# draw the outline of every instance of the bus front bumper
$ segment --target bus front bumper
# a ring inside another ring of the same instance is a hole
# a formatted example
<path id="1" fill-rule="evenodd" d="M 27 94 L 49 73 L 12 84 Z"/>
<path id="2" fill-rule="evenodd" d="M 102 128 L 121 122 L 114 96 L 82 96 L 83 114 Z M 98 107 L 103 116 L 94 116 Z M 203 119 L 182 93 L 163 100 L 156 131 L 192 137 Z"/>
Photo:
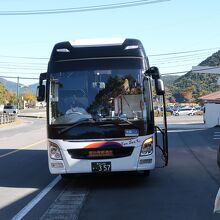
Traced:
<path id="1" fill-rule="evenodd" d="M 64 155 L 63 156 L 64 160 L 54 160 L 50 158 L 48 159 L 50 173 L 52 174 L 61 174 L 82 173 L 86 173 L 107 172 L 111 172 L 134 171 L 138 171 L 151 170 L 155 168 L 155 152 L 148 156 L 139 156 L 140 154 L 140 148 L 136 147 L 133 152 L 132 155 L 125 157 L 121 158 L 107 159 L 75 159 L 71 158 L 71 157 L 67 151 L 63 151 Z"/>

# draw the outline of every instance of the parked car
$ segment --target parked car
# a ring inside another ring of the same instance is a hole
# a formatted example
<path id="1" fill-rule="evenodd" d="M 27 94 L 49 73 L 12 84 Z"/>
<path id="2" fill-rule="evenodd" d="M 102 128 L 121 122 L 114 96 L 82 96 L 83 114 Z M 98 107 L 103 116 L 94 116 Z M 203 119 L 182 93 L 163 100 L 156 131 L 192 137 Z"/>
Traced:
<path id="1" fill-rule="evenodd" d="M 13 114 L 17 114 L 18 112 L 18 108 L 17 110 L 16 106 L 10 105 L 6 105 L 5 107 L 4 105 L 3 113 Z"/>
<path id="2" fill-rule="evenodd" d="M 194 108 L 179 108 L 181 109 L 177 109 L 177 110 L 173 112 L 173 115 L 178 116 L 190 115 L 194 115 L 196 111 Z"/>
<path id="3" fill-rule="evenodd" d="M 172 115 L 174 111 L 174 108 L 172 107 L 168 107 L 170 106 L 166 107 L 166 112 L 170 112 L 171 114 Z"/>

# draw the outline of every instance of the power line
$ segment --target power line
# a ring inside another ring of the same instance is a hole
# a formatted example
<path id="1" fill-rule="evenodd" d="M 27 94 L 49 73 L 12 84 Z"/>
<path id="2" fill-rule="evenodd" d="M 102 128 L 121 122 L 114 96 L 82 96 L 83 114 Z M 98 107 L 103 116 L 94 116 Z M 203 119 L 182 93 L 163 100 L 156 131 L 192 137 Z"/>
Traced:
<path id="1" fill-rule="evenodd" d="M 152 57 L 155 56 L 153 57 L 158 56 L 163 56 L 174 55 L 178 54 L 193 53 L 198 52 L 211 50 L 218 49 L 219 51 L 220 47 L 215 47 L 213 48 L 199 49 L 195 50 L 185 51 L 173 52 L 169 53 L 155 54 L 148 55 L 150 58 L 150 56 Z"/>
<path id="2" fill-rule="evenodd" d="M 161 74 L 162 76 L 173 75 L 183 74 L 188 72 L 190 71 L 181 71 L 177 72 L 165 73 Z"/>
<path id="3" fill-rule="evenodd" d="M 162 76 L 167 75 L 174 75 L 186 73 L 192 71 L 190 70 L 191 71 L 187 70 L 185 71 L 180 71 L 176 72 L 164 73 L 161 74 Z M 212 67 L 208 68 L 204 68 L 199 70 L 193 70 L 193 72 L 198 72 L 202 70 L 206 70 L 217 69 L 220 67 Z M 16 78 L 18 77 L 5 76 L 0 76 L 0 77 L 9 78 Z M 19 77 L 19 78 L 23 79 L 21 78 L 30 79 L 40 79 L 38 78 L 33 78 L 23 77 Z M 24 74 L 35 74 L 33 73 L 21 73 Z M 10 73 L 12 72 L 7 72 Z M 37 74 L 39 73 L 34 73 Z M 6 71 L 5 73 L 7 73 Z"/>
<path id="4" fill-rule="evenodd" d="M 71 13 L 81 12 L 96 11 L 124 8 L 138 6 L 158 3 L 170 1 L 171 0 L 152 0 L 154 1 L 146 0 L 140 0 L 138 1 L 126 2 L 111 4 L 99 5 L 84 7 L 69 8 L 57 9 L 37 10 L 17 11 L 0 11 L 0 15 L 2 16 L 7 15 L 39 15 L 52 14 Z"/>
<path id="5" fill-rule="evenodd" d="M 28 62 L 23 63 L 25 62 L 8 62 L 0 61 L 0 64 L 8 64 L 12 65 L 10 64 L 24 65 L 32 65 L 30 66 L 35 65 L 40 66 L 38 65 L 44 66 L 48 64 L 46 63 L 36 63 L 30 62 L 32 63 Z"/>
<path id="6" fill-rule="evenodd" d="M 154 62 L 166 61 L 167 59 L 167 61 L 174 60 L 181 60 L 181 61 L 185 59 L 189 59 L 191 60 L 195 58 L 200 58 L 206 56 L 206 57 L 211 55 L 209 54 L 211 53 L 204 52 L 206 53 L 202 52 L 204 53 L 189 54 L 185 55 L 181 55 L 171 56 L 159 58 L 149 58 L 150 60 L 154 60 Z"/>
<path id="7" fill-rule="evenodd" d="M 176 65 L 164 66 L 160 65 L 160 68 L 166 69 L 169 68 L 169 69 L 183 66 L 186 66 L 186 64 L 181 64 L 183 65 Z M 193 64 L 191 63 L 187 65 L 194 66 L 193 65 Z M 158 65 L 152 64 L 152 66 L 156 66 Z M 190 64 L 191 64 L 192 65 L 190 65 Z"/>
<path id="8" fill-rule="evenodd" d="M 162 65 L 166 64 L 164 65 L 175 63 L 175 64 L 178 63 L 186 63 L 190 61 L 191 64 L 193 62 L 194 64 L 196 60 L 200 60 L 198 62 L 200 61 L 201 62 L 202 57 L 200 56 L 198 57 L 189 58 L 179 59 L 175 59 L 171 58 L 167 60 L 161 60 L 159 61 L 155 60 L 151 60 L 150 64 L 151 62 L 151 66 L 153 62 L 154 64 L 152 65 Z"/>
<path id="9" fill-rule="evenodd" d="M 214 48 L 196 49 L 198 50 L 184 51 L 174 52 L 158 54 L 150 54 L 148 55 L 149 59 L 150 57 L 165 56 L 174 55 L 190 53 L 200 52 L 203 51 L 207 51 L 216 49 L 220 49 L 220 47 L 212 47 Z M 48 62 L 49 58 L 45 57 L 36 57 L 20 56 L 0 55 L 0 57 L 7 58 L 23 59 L 38 60 L 47 60 Z M 172 57 L 172 59 L 177 58 L 181 58 L 186 57 L 193 56 L 193 54 L 189 55 L 181 56 L 176 56 Z M 170 59 L 170 57 L 166 57 L 168 58 L 162 58 L 163 60 L 166 59 Z M 205 53 L 198 53 L 200 54 L 196 54 L 196 55 L 203 54 Z M 31 63 L 29 64 L 33 64 L 35 63 Z"/>
<path id="10" fill-rule="evenodd" d="M 42 67 L 43 68 L 34 68 L 30 66 L 28 67 L 22 66 L 24 67 L 20 66 L 12 66 L 14 65 L 6 66 L 1 66 L 0 64 L 0 69 L 7 69 L 22 70 L 31 70 L 42 71 L 46 69 Z"/>
<path id="11" fill-rule="evenodd" d="M 0 76 L 0 78 L 11 78 L 18 79 L 16 78 L 23 79 L 31 79 L 38 80 L 39 78 L 23 77 L 17 76 Z"/>
<path id="12" fill-rule="evenodd" d="M 1 70 L 2 73 L 7 74 L 16 74 L 29 75 L 40 75 L 40 72 L 43 72 L 41 71 L 36 73 L 29 73 L 31 72 L 27 73 L 28 72 L 24 73 L 23 72 L 21 73 L 22 72 L 19 73 L 18 71 L 16 72 L 2 71 Z"/>
<path id="13" fill-rule="evenodd" d="M 48 58 L 42 57 L 30 57 L 16 56 L 10 56 L 0 55 L 0 57 L 9 58 L 24 59 L 39 60 L 48 60 Z"/>
<path id="14" fill-rule="evenodd" d="M 191 71 L 192 73 L 192 70 L 188 71 L 181 71 L 177 72 L 165 73 L 161 74 L 162 76 L 169 75 L 174 75 L 186 73 Z M 218 69 L 220 68 L 218 67 L 212 67 L 208 68 L 205 68 L 197 70 L 193 70 L 193 72 L 197 72 L 205 70 Z M 217 76 L 217 73 L 216 74 Z"/>

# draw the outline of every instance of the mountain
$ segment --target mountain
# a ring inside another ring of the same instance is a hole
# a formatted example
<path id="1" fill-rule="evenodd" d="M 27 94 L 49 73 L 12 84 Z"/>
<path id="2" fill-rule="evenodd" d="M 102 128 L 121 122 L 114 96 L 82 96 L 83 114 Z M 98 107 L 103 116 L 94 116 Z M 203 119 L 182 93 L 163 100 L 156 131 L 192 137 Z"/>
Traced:
<path id="1" fill-rule="evenodd" d="M 17 90 L 17 83 L 7 80 L 3 78 L 0 78 L 0 83 L 1 83 L 5 86 L 7 90 L 14 92 L 18 91 Z M 19 84 L 20 88 L 22 85 L 23 84 Z"/>
<path id="2" fill-rule="evenodd" d="M 15 82 L 10 81 L 3 78 L 0 78 L 0 83 L 1 83 L 5 86 L 8 91 L 11 91 L 16 93 L 18 89 L 18 84 Z M 24 93 L 28 91 L 32 91 L 33 94 L 36 94 L 36 89 L 38 85 L 37 83 L 35 84 L 31 84 L 33 85 L 26 86 L 20 83 L 19 84 L 19 93 Z"/>
<path id="3" fill-rule="evenodd" d="M 174 83 L 174 81 L 175 81 L 181 76 L 172 75 L 168 75 L 166 76 L 165 74 L 163 77 L 162 75 L 162 79 L 164 82 L 165 86 L 168 86 Z"/>
<path id="4" fill-rule="evenodd" d="M 220 76 L 219 74 L 197 73 L 190 71 L 184 75 L 180 77 L 173 82 L 173 84 L 169 85 L 169 89 L 175 98 L 177 102 L 182 102 L 187 101 L 185 102 L 197 101 L 200 96 L 213 92 L 217 91 L 219 88 L 218 84 L 217 86 L 217 81 Z M 219 66 L 220 64 L 220 51 L 218 51 L 200 63 L 199 66 Z"/>
<path id="5" fill-rule="evenodd" d="M 40 84 L 36 83 L 34 84 L 32 84 L 27 87 L 32 91 L 32 92 L 35 96 L 36 93 L 36 90 L 38 85 Z"/>

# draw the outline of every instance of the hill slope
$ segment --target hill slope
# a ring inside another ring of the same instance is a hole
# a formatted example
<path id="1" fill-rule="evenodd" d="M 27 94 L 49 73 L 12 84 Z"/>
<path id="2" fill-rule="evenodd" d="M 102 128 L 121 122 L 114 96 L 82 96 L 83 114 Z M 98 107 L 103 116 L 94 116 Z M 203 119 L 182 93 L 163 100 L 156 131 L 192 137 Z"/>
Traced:
<path id="1" fill-rule="evenodd" d="M 16 82 L 14 82 L 7 80 L 3 78 L 0 78 L 0 83 L 1 83 L 5 86 L 8 91 L 15 92 L 16 94 L 18 87 L 18 86 Z M 33 94 L 36 94 L 36 89 L 38 85 L 39 84 L 34 84 L 27 86 L 24 85 L 19 83 L 19 91 L 20 93 L 24 93 L 28 91 L 32 91 Z"/>
<path id="2" fill-rule="evenodd" d="M 220 76 L 219 74 L 211 74 L 197 73 L 193 73 L 190 71 L 176 80 L 175 80 L 172 85 L 169 86 L 169 88 L 175 98 L 177 102 L 190 101 L 197 101 L 198 97 L 218 90 L 219 86 L 217 85 L 217 81 Z M 220 65 L 220 51 L 218 51 L 211 56 L 206 59 L 199 64 L 201 66 L 216 66 Z"/>

